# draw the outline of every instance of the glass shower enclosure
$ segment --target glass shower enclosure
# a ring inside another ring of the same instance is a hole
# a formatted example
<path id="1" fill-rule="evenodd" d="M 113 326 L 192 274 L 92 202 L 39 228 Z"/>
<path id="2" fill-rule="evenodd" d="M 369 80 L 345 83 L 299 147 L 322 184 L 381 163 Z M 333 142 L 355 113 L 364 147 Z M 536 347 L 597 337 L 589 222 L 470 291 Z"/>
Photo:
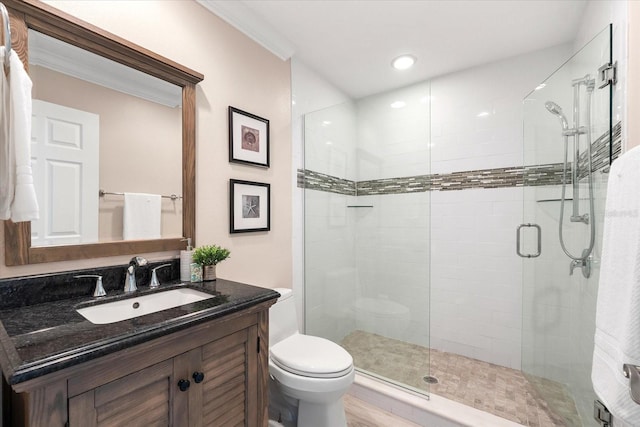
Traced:
<path id="1" fill-rule="evenodd" d="M 522 369 L 541 397 L 548 405 L 556 425 L 579 426 L 599 426 L 593 418 L 593 403 L 596 398 L 591 385 L 591 362 L 593 354 L 596 304 L 601 250 L 603 217 L 609 164 L 620 149 L 620 123 L 612 124 L 612 86 L 601 80 L 602 66 L 611 63 L 611 28 L 607 27 L 523 100 L 524 161 L 523 180 L 524 213 L 523 222 L 518 231 L 518 251 L 523 258 L 523 310 Z"/>
<path id="2" fill-rule="evenodd" d="M 429 359 L 429 195 L 427 182 L 429 173 L 429 83 L 422 83 L 391 93 L 377 95 L 307 114 L 304 120 L 305 146 L 305 166 L 298 179 L 304 185 L 305 233 L 305 315 L 306 333 L 330 339 L 346 348 L 352 355 L 359 371 L 423 394 L 428 392 Z"/>

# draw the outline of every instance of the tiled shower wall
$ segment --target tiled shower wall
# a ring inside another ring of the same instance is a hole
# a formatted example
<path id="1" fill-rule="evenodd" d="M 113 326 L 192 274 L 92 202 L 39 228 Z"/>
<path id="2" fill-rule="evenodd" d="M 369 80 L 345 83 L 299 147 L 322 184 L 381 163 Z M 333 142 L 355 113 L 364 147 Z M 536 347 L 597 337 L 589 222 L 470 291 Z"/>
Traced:
<path id="1" fill-rule="evenodd" d="M 522 221 L 522 190 L 517 188 L 498 188 L 458 191 L 432 192 L 431 202 L 432 230 L 431 288 L 432 324 L 432 347 L 519 369 L 521 352 L 522 260 L 515 255 L 515 229 Z M 440 173 L 522 165 L 522 99 L 570 56 L 570 46 L 560 46 L 435 79 L 432 84 L 432 173 Z"/>
<path id="2" fill-rule="evenodd" d="M 307 267 L 312 266 L 306 287 L 308 293 L 307 331 L 339 340 L 355 326 L 353 305 L 337 303 L 363 295 L 390 299 L 411 308 L 414 326 L 428 321 L 430 308 L 430 336 L 415 332 L 429 329 L 413 327 L 404 339 L 418 343 L 430 342 L 433 347 L 520 369 L 522 298 L 522 260 L 515 255 L 515 229 L 522 221 L 522 190 L 499 181 L 506 174 L 519 173 L 514 167 L 522 164 L 522 99 L 570 56 L 572 46 L 559 46 L 434 79 L 426 84 L 363 99 L 350 106 L 357 144 L 338 145 L 330 138 L 319 139 L 321 156 L 327 163 L 317 169 L 307 166 L 308 172 L 329 175 L 331 180 L 318 174 L 315 189 L 306 192 L 309 221 L 322 245 L 307 245 Z M 380 194 L 367 181 L 383 186 L 399 184 L 395 178 L 386 184 L 379 180 L 399 177 L 416 177 L 396 194 Z M 402 112 L 420 104 L 429 115 L 422 118 L 411 113 L 403 117 Z M 547 170 L 556 175 L 552 181 L 557 182 L 559 157 Z M 406 107 L 394 110 L 388 106 L 395 101 L 405 101 Z M 445 177 L 445 185 L 435 188 L 434 177 Z M 313 263 L 327 261 L 331 268 L 320 266 L 314 270 Z M 315 162 L 306 140 L 307 161 Z M 420 130 L 427 130 L 424 141 L 416 136 Z M 353 197 L 351 184 L 357 185 L 358 197 Z M 426 179 L 432 191 L 424 193 Z M 348 204 L 374 207 L 347 208 Z M 330 135 L 325 129 L 316 135 Z M 486 173 L 495 181 L 486 181 Z M 461 191 L 444 191 L 464 187 Z"/>
<path id="3" fill-rule="evenodd" d="M 401 339 L 449 351 L 511 367 L 520 368 L 522 263 L 514 252 L 515 229 L 522 219 L 522 190 L 512 186 L 522 178 L 522 139 L 522 98 L 569 56 L 570 46 L 560 46 L 438 78 L 430 82 L 379 95 L 339 107 L 333 119 L 314 114 L 307 116 L 306 169 L 328 175 L 311 177 L 312 187 L 323 191 L 307 191 L 307 229 L 312 239 L 322 239 L 324 247 L 308 241 L 306 256 L 308 301 L 315 301 L 307 314 L 307 331 L 339 340 L 355 326 L 353 307 L 343 307 L 331 295 L 340 295 L 353 303 L 357 295 L 391 300 L 411 309 L 411 325 Z M 331 128 L 341 126 L 339 116 L 355 127 L 356 146 L 337 139 Z M 424 187 L 398 186 L 399 180 L 393 178 L 413 176 Z M 557 183 L 558 167 L 552 166 L 544 176 Z M 351 180 L 357 181 L 357 198 L 349 190 Z M 404 108 L 390 108 L 392 102 L 403 101 Z M 348 203 L 373 207 L 347 208 Z M 353 238 L 354 252 L 346 253 Z M 314 267 L 320 260 L 329 264 Z M 468 188 L 460 191 L 443 191 L 457 188 Z"/>
<path id="4" fill-rule="evenodd" d="M 359 296 L 371 298 L 383 303 L 388 302 L 389 310 L 408 310 L 409 318 L 380 318 L 370 332 L 429 347 L 429 295 L 429 248 L 430 244 L 429 227 L 429 204 L 430 192 L 402 193 L 392 180 L 383 191 L 390 191 L 394 194 L 376 195 L 374 191 L 369 192 L 357 187 L 358 205 L 373 206 L 369 208 L 357 208 L 356 236 L 356 266 L 359 273 Z M 403 176 L 422 176 L 430 174 L 429 149 L 430 112 L 429 107 L 430 83 L 426 82 L 391 92 L 361 99 L 357 102 L 358 156 L 357 179 L 359 183 Z M 372 326 L 358 324 L 357 328 L 366 330 Z M 397 328 L 390 328 L 388 323 L 396 323 Z"/>

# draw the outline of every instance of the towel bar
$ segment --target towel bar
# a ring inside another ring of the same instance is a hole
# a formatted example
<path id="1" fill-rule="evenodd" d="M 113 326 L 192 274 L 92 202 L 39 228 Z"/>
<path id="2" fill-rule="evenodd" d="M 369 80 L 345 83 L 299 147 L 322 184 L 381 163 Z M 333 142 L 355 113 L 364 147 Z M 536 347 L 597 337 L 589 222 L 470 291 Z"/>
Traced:
<path id="1" fill-rule="evenodd" d="M 113 195 L 124 196 L 124 192 L 108 192 L 101 189 L 99 191 L 99 197 L 103 197 L 106 195 Z M 170 199 L 174 201 L 182 198 L 183 197 L 175 194 L 170 194 L 172 195 L 161 195 L 162 198 L 166 198 Z"/>
<path id="2" fill-rule="evenodd" d="M 640 405 L 640 367 L 634 365 L 628 364 L 623 364 L 623 370 L 624 376 L 629 379 L 630 394 L 633 401 Z"/>

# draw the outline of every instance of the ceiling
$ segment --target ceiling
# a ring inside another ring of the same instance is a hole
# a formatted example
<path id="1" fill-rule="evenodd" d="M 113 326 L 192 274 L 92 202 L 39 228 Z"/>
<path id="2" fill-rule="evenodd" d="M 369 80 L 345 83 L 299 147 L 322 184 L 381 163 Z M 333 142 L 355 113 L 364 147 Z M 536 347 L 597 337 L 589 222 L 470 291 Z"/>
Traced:
<path id="1" fill-rule="evenodd" d="M 572 41 L 576 34 L 587 3 L 587 0 L 412 0 L 234 0 L 197 0 L 204 6 L 285 60 L 294 56 L 350 96 L 356 99 L 459 70 Z M 411 70 L 399 71 L 390 66 L 393 57 L 410 52 L 419 59 Z"/>

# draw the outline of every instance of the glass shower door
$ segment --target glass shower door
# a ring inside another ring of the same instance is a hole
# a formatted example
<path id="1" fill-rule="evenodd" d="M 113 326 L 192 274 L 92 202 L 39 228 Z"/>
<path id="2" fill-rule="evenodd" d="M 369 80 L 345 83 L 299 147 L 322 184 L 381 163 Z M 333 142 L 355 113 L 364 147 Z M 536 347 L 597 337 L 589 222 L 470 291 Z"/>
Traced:
<path id="1" fill-rule="evenodd" d="M 612 85 L 601 87 L 598 68 L 611 61 L 611 28 L 607 27 L 560 68 L 528 95 L 523 102 L 524 160 L 523 180 L 524 214 L 518 237 L 519 249 L 523 257 L 523 299 L 522 370 L 534 386 L 539 404 L 544 407 L 553 425 L 581 426 L 598 426 L 593 417 L 593 402 L 596 397 L 591 386 L 591 370 L 603 218 L 608 168 L 612 153 L 619 149 L 620 124 L 612 124 Z"/>
<path id="2" fill-rule="evenodd" d="M 425 395 L 430 389 L 429 305 L 430 195 L 428 190 L 429 162 L 429 83 L 420 84 L 338 105 L 305 115 L 305 167 L 300 180 L 304 183 L 305 235 L 305 330 L 307 334 L 321 336 L 342 345 L 353 356 L 356 369 L 360 372 Z M 399 99 L 404 107 L 390 106 Z"/>

